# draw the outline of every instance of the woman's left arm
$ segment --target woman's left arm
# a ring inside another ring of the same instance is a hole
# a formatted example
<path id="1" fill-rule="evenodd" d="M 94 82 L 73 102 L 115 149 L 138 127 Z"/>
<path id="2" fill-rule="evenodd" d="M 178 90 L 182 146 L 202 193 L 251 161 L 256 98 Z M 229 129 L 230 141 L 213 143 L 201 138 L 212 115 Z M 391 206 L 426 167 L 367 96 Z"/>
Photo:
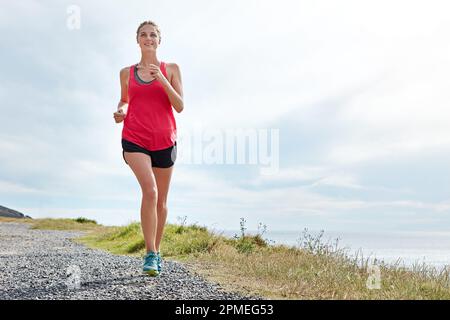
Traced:
<path id="1" fill-rule="evenodd" d="M 179 113 L 184 109 L 183 96 L 182 84 L 180 68 L 176 63 L 171 63 L 172 74 L 170 80 L 166 79 L 163 74 L 160 80 L 165 90 L 168 95 L 170 101 L 175 110 Z"/>

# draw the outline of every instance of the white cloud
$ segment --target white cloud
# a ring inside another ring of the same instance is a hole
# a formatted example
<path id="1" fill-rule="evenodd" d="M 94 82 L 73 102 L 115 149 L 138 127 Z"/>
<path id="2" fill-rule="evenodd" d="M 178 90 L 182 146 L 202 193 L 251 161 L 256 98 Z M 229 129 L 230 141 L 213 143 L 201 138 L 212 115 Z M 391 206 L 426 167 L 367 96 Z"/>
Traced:
<path id="1" fill-rule="evenodd" d="M 40 194 L 41 192 L 40 190 L 19 184 L 19 183 L 10 182 L 6 181 L 0 181 L 0 193 L 5 194 L 17 194 L 15 193 L 24 194 Z"/>

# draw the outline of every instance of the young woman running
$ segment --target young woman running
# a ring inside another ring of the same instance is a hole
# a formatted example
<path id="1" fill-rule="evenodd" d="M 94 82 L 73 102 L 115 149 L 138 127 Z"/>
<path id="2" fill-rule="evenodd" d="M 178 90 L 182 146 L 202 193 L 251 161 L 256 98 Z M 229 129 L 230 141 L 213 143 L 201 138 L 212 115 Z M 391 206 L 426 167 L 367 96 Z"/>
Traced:
<path id="1" fill-rule="evenodd" d="M 121 98 L 114 116 L 116 124 L 124 121 L 122 135 L 123 158 L 135 175 L 142 191 L 141 214 L 141 223 L 147 253 L 144 257 L 143 272 L 155 277 L 161 273 L 161 256 L 159 250 L 168 212 L 167 205 L 167 199 L 170 181 L 177 153 L 176 149 L 177 129 L 172 107 L 179 113 L 184 109 L 180 67 L 174 63 L 165 63 L 157 58 L 157 49 L 161 42 L 161 33 L 159 28 L 153 21 L 145 21 L 138 26 L 136 39 L 141 51 L 141 58 L 139 63 L 123 68 L 120 72 Z"/>

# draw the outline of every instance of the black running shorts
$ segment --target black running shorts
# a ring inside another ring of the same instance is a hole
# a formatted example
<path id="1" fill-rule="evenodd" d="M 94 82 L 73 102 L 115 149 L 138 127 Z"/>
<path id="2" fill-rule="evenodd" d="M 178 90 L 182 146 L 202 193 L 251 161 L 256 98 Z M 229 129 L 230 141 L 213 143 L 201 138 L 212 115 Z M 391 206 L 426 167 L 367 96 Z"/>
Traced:
<path id="1" fill-rule="evenodd" d="M 177 152 L 177 143 L 170 147 L 162 150 L 152 151 L 146 149 L 136 144 L 122 138 L 123 157 L 126 164 L 128 164 L 125 159 L 124 152 L 140 152 L 149 155 L 151 159 L 152 167 L 164 168 L 168 168 L 174 165 L 176 160 Z"/>

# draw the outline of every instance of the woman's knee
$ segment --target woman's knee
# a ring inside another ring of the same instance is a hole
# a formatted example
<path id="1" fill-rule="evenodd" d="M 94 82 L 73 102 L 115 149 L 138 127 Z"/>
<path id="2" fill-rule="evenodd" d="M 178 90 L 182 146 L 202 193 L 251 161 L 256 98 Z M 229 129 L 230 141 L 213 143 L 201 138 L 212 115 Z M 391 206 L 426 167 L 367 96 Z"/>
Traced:
<path id="1" fill-rule="evenodd" d="M 167 210 L 167 205 L 166 201 L 164 201 L 158 200 L 157 206 L 157 210 L 160 211 Z"/>
<path id="2" fill-rule="evenodd" d="M 158 198 L 158 191 L 156 187 L 152 185 L 147 185 L 146 187 L 145 184 L 142 188 L 142 191 L 143 197 L 149 200 L 155 201 L 156 202 Z"/>

